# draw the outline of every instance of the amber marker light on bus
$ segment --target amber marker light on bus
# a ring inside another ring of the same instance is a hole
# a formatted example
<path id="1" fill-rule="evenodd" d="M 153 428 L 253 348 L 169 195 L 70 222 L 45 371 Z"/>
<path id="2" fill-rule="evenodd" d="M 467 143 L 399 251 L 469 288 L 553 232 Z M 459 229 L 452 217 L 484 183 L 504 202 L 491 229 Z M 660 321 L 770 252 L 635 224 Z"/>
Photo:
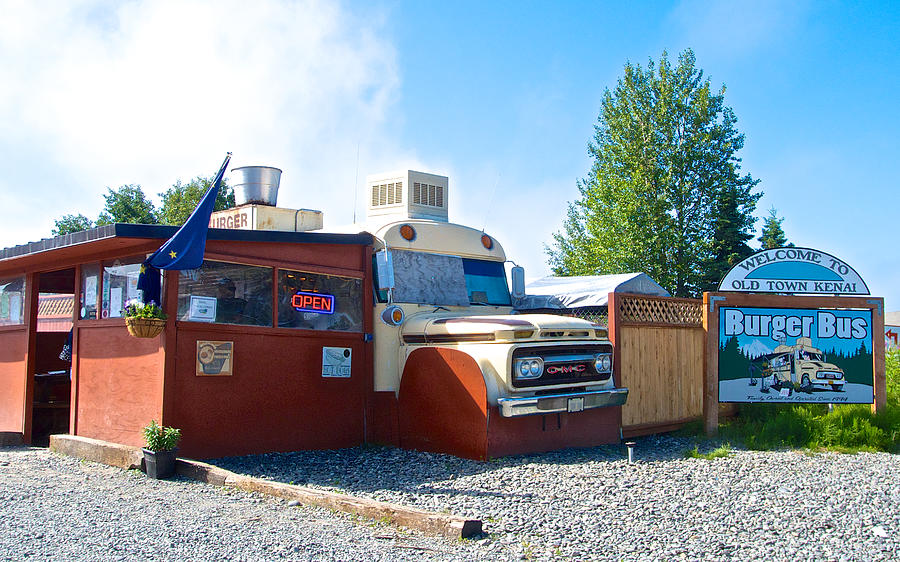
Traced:
<path id="1" fill-rule="evenodd" d="M 416 236 L 416 231 L 411 225 L 405 224 L 400 227 L 399 233 L 400 232 L 401 237 L 410 242 L 414 240 Z"/>
<path id="2" fill-rule="evenodd" d="M 381 318 L 384 323 L 393 326 L 399 326 L 403 322 L 404 314 L 402 308 L 395 306 L 389 306 L 381 313 Z"/>
<path id="3" fill-rule="evenodd" d="M 482 234 L 481 238 L 481 242 L 484 247 L 489 250 L 492 249 L 494 243 L 491 237 L 485 234 Z"/>

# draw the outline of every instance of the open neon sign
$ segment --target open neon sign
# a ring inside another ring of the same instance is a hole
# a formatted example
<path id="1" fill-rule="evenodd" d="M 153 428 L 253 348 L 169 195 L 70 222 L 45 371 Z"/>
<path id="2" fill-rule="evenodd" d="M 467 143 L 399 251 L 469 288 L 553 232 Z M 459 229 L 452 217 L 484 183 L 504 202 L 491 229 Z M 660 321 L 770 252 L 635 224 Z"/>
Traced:
<path id="1" fill-rule="evenodd" d="M 334 314 L 335 297 L 332 295 L 317 293 L 296 292 L 292 298 L 292 305 L 295 310 L 302 312 L 311 312 L 323 314 Z"/>

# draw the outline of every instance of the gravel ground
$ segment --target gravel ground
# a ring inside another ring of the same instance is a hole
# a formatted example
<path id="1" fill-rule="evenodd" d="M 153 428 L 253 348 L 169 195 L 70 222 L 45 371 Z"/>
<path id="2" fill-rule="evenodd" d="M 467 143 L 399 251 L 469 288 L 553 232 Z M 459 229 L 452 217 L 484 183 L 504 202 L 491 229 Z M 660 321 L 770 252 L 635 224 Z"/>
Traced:
<path id="1" fill-rule="evenodd" d="M 729 457 L 709 460 L 682 458 L 694 441 L 670 435 L 638 439 L 634 464 L 626 462 L 622 447 L 610 446 L 476 462 L 447 456 L 383 448 L 362 448 L 227 458 L 212 462 L 235 472 L 483 519 L 485 535 L 477 540 L 448 541 L 321 509 L 290 506 L 283 501 L 184 480 L 154 481 L 135 471 L 125 471 L 56 455 L 42 449 L 0 449 L 0 560 L 33 557 L 44 559 L 337 560 L 492 560 L 539 559 L 616 560 L 900 560 L 900 455 L 880 454 L 847 455 L 827 453 L 734 451 Z"/>
<path id="2" fill-rule="evenodd" d="M 363 448 L 218 459 L 214 464 L 241 473 L 483 519 L 486 537 L 471 542 L 484 560 L 513 558 L 599 560 L 891 560 L 900 558 L 900 456 L 882 453 L 853 455 L 791 451 L 759 452 L 736 450 L 725 459 L 684 459 L 684 452 L 695 445 L 689 438 L 654 436 L 638 440 L 634 463 L 628 464 L 622 447 L 612 446 L 506 458 L 490 462 L 467 461 L 454 457 L 384 448 Z"/>
<path id="3" fill-rule="evenodd" d="M 177 478 L 170 481 L 154 481 L 138 471 L 127 471 L 51 453 L 47 449 L 0 448 L 0 560 L 212 560 L 474 560 L 484 555 L 476 542 L 450 541 L 401 530 L 391 526 L 318 508 L 290 505 L 285 501 Z"/>

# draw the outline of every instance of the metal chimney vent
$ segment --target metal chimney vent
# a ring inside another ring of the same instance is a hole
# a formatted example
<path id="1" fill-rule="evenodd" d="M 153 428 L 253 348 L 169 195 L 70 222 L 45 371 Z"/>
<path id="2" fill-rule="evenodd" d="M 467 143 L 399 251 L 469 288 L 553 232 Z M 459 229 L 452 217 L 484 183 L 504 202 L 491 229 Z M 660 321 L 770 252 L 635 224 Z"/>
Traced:
<path id="1" fill-rule="evenodd" d="M 380 174 L 367 176 L 367 221 L 380 223 L 407 218 L 435 220 L 445 222 L 449 221 L 447 205 L 449 182 L 448 177 L 411 170 Z"/>
<path id="2" fill-rule="evenodd" d="M 232 180 L 231 184 L 234 190 L 236 206 L 254 204 L 276 206 L 277 196 L 282 170 L 273 167 L 263 166 L 246 166 L 231 169 Z"/>

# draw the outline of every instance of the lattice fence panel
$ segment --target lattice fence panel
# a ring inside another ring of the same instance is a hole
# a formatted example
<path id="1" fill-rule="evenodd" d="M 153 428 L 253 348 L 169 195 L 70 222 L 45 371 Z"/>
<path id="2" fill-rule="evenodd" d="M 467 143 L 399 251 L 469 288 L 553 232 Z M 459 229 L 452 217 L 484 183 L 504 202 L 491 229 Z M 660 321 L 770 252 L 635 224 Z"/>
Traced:
<path id="1" fill-rule="evenodd" d="M 661 324 L 696 327 L 702 327 L 702 301 L 683 299 L 651 299 L 636 297 L 626 297 L 617 300 L 620 322 L 640 324 Z"/>
<path id="2" fill-rule="evenodd" d="M 608 314 L 605 307 L 603 308 L 598 307 L 596 308 L 581 308 L 573 309 L 570 315 L 579 318 L 604 326 L 608 326 Z"/>

